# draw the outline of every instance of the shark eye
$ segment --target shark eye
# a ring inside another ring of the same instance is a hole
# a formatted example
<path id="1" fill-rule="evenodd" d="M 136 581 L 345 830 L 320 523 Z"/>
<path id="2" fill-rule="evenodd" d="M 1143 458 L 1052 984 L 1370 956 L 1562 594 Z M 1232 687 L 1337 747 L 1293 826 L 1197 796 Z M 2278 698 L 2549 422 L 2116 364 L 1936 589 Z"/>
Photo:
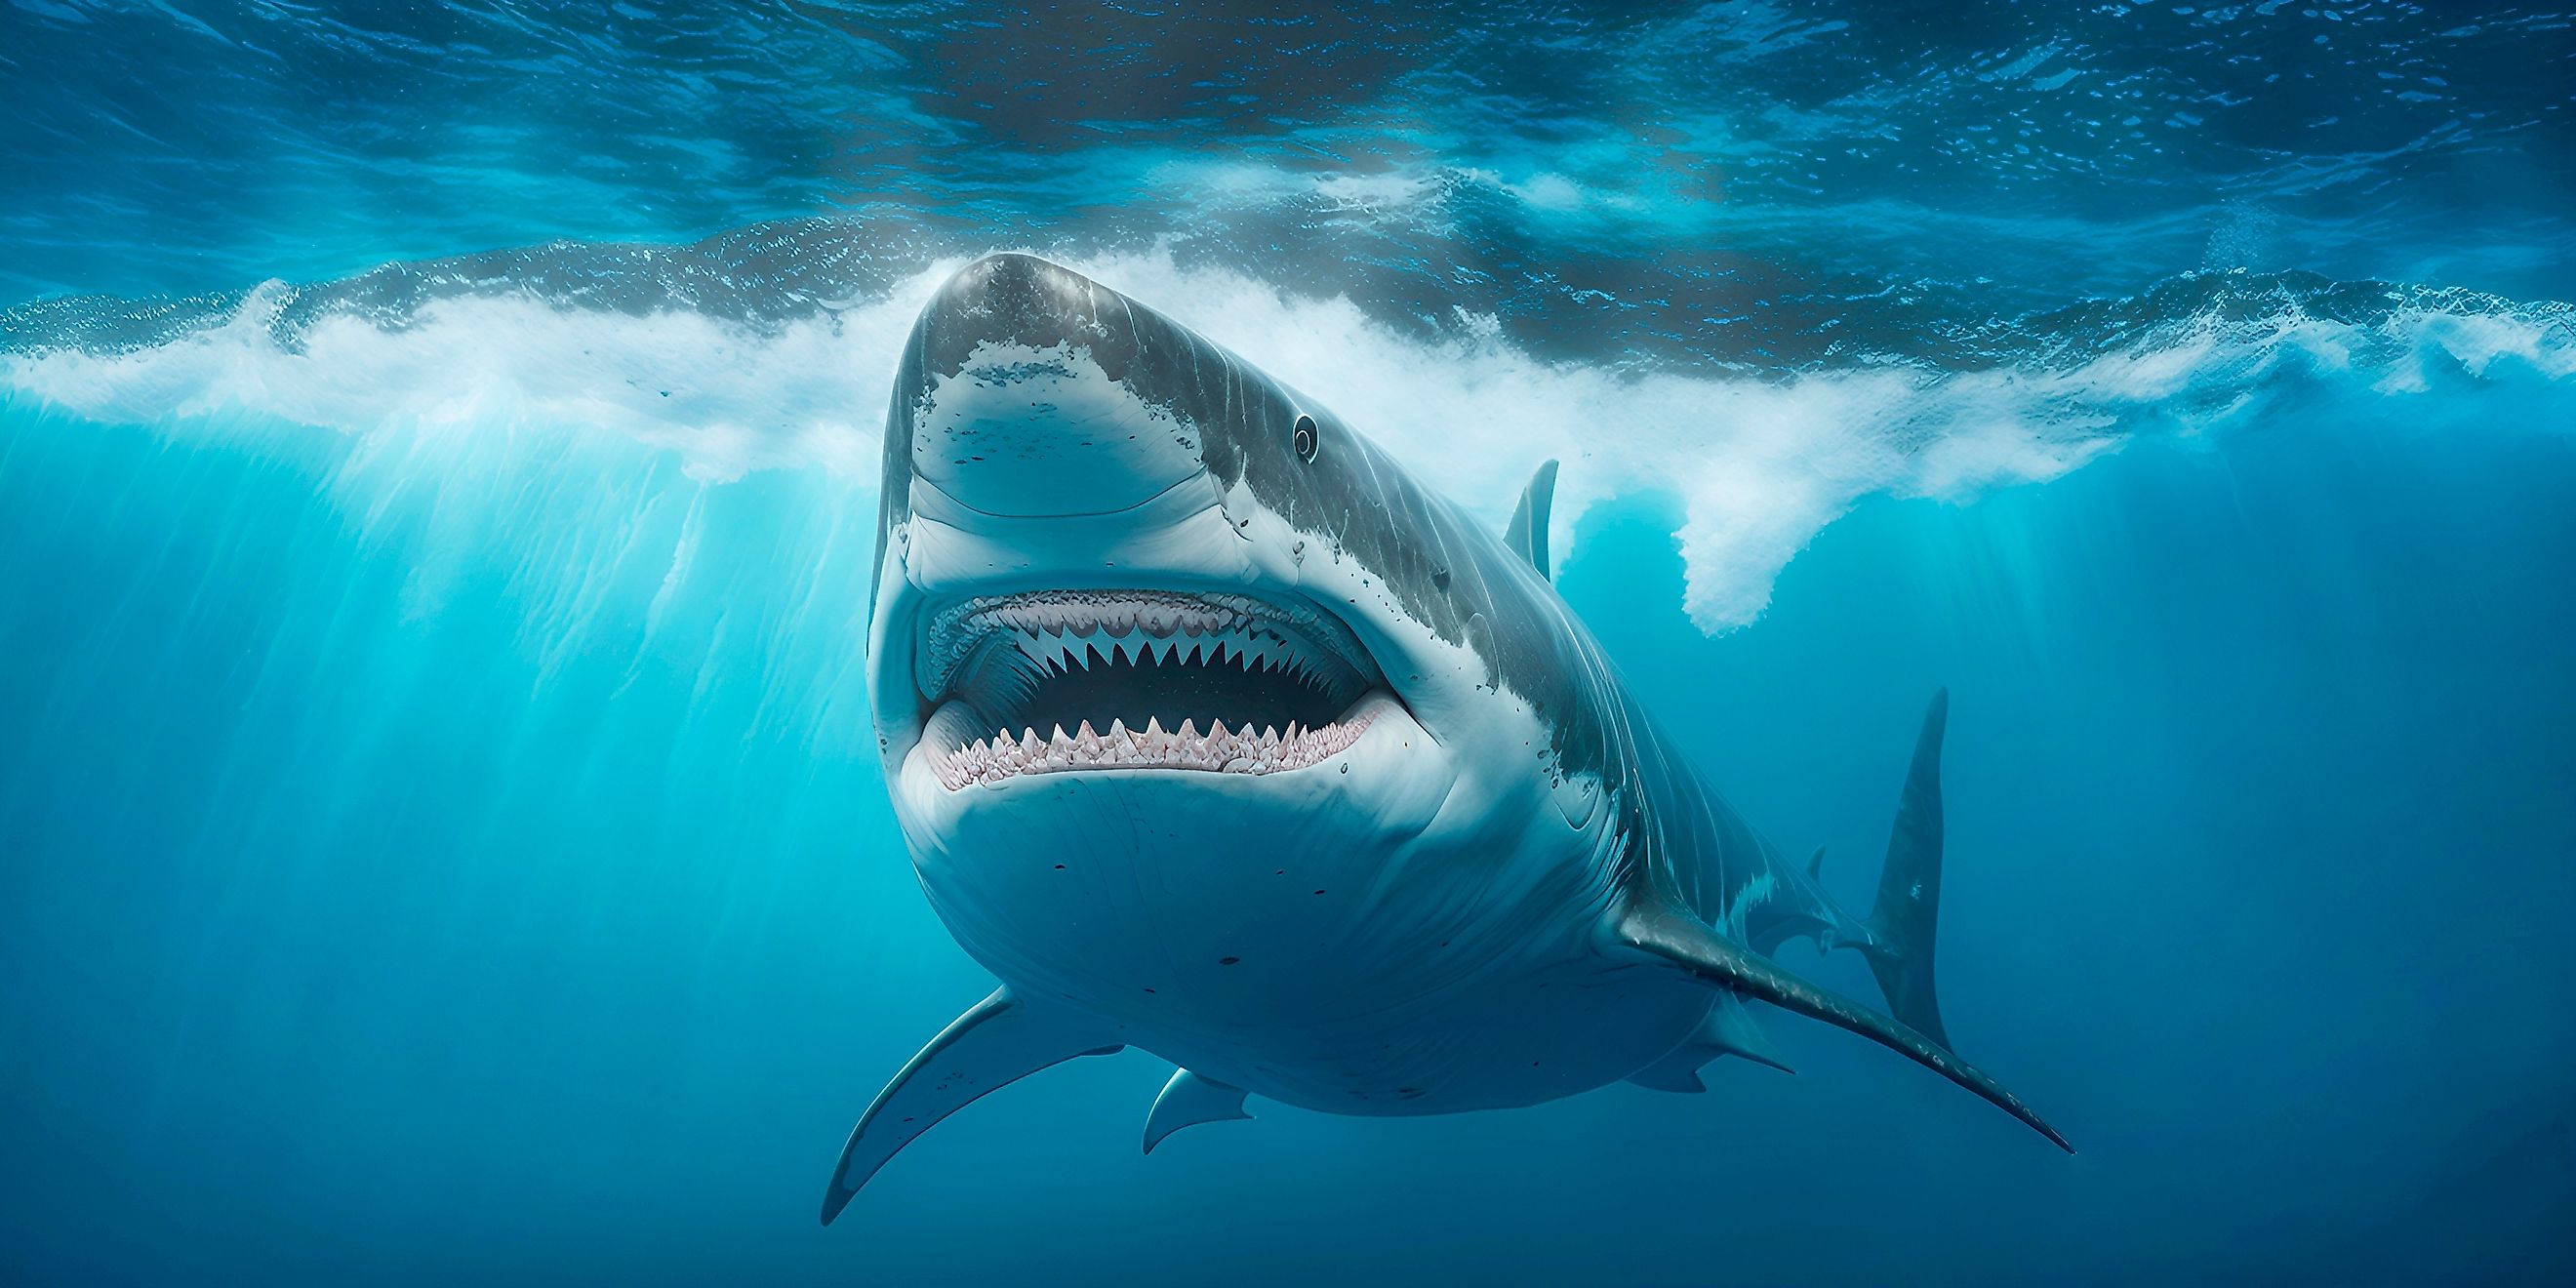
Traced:
<path id="1" fill-rule="evenodd" d="M 1310 464 L 1316 460 L 1318 449 L 1318 433 L 1316 423 L 1310 416 L 1300 415 L 1295 422 L 1293 436 L 1293 445 L 1298 457 Z"/>

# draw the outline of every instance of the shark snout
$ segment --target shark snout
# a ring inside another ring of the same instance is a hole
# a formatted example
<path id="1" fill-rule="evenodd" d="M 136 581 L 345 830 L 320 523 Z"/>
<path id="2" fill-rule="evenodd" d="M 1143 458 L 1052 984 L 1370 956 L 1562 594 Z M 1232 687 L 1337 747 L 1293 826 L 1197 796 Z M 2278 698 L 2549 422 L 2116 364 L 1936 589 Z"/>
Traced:
<path id="1" fill-rule="evenodd" d="M 1032 256 L 1001 253 L 970 264 L 945 285 L 918 321 L 895 408 L 897 423 L 907 426 L 913 476 L 970 510 L 1004 517 L 1048 517 L 1112 513 L 1137 506 L 1199 475 L 1204 469 L 1202 439 L 1171 394 L 1174 362 L 1189 351 L 1176 327 L 1079 274 Z"/>

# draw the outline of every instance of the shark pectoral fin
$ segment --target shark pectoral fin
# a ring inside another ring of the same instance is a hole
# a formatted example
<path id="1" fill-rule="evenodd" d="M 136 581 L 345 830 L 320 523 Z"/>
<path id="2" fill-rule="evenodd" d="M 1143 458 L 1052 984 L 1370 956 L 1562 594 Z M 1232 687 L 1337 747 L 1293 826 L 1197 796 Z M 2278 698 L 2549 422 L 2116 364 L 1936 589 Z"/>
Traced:
<path id="1" fill-rule="evenodd" d="M 1187 1069 L 1179 1069 L 1165 1085 L 1150 1110 L 1143 1137 L 1143 1151 L 1149 1155 L 1161 1141 L 1174 1132 L 1188 1126 L 1211 1122 L 1250 1119 L 1243 1106 L 1248 1093 L 1243 1089 L 1197 1075 Z"/>
<path id="2" fill-rule="evenodd" d="M 1753 1016 L 1732 992 L 1719 992 L 1710 1011 L 1690 1038 L 1653 1064 L 1628 1077 L 1628 1082 L 1653 1089 L 1685 1093 L 1704 1092 L 1707 1088 L 1700 1075 L 1701 1068 L 1719 1057 L 1734 1056 L 1789 1073 L 1796 1072 L 1781 1059 Z"/>
<path id="3" fill-rule="evenodd" d="M 1898 1051 L 2003 1109 L 2071 1154 L 2074 1148 L 2017 1097 L 1989 1077 L 1903 1024 L 1796 976 L 1721 935 L 1688 913 L 1649 902 L 1633 904 L 1618 922 L 1617 937 L 1627 946 L 1675 965 L 1708 984 L 1836 1025 Z"/>
<path id="4" fill-rule="evenodd" d="M 1124 1046 L 1052 1014 L 1032 1013 L 1002 988 L 955 1020 L 916 1055 L 879 1094 L 856 1125 L 840 1157 L 821 1209 L 821 1221 L 828 1226 L 874 1173 L 908 1143 L 953 1112 L 989 1092 L 1029 1074 L 1077 1056 L 1116 1053 Z"/>
<path id="5" fill-rule="evenodd" d="M 1530 563 L 1543 579 L 1549 579 L 1548 530 L 1551 516 L 1552 496 L 1559 463 L 1550 459 L 1540 466 L 1520 498 L 1505 534 L 1506 544 Z"/>

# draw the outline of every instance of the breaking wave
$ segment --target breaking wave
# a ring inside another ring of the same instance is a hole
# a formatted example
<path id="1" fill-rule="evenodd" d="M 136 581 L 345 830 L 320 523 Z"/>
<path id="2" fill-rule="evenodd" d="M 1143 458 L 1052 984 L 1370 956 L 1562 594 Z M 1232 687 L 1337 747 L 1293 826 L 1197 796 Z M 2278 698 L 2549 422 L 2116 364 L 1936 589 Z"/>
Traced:
<path id="1" fill-rule="evenodd" d="M 1712 633 L 1754 622 L 1768 605 L 1772 581 L 1823 527 L 1871 495 L 1966 501 L 1990 489 L 2053 480 L 2141 439 L 2229 432 L 2294 390 L 2328 388 L 2389 400 L 2470 384 L 2526 381 L 2562 391 L 2576 371 L 2576 310 L 2464 291 L 2236 270 L 2181 275 L 2138 295 L 1985 324 L 1926 346 L 1851 349 L 1773 376 L 1673 363 L 1603 363 L 1551 353 L 1462 302 L 1427 320 L 1293 289 L 1162 246 L 1056 257 L 1171 314 L 1333 407 L 1454 499 L 1497 522 L 1540 460 L 1564 458 L 1557 550 L 1592 504 L 1648 490 L 1680 495 L 1689 616 Z M 673 455 L 696 477 L 718 483 L 761 471 L 821 469 L 867 505 L 891 372 L 911 319 L 942 278 L 968 257 L 782 256 L 792 271 L 747 273 L 747 250 L 799 244 L 755 232 L 698 248 L 551 247 L 483 260 L 395 266 L 317 289 L 270 282 L 236 295 L 182 301 L 54 300 L 1 315 L 0 388 L 97 422 L 157 425 L 181 437 L 259 419 L 371 438 L 609 434 Z"/>

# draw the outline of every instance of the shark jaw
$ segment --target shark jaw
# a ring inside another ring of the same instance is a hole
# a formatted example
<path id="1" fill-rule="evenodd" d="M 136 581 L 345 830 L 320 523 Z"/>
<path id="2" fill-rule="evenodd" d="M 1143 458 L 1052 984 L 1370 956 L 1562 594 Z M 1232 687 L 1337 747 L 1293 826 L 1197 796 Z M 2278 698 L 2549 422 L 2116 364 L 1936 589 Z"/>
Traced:
<path id="1" fill-rule="evenodd" d="M 1036 774 L 1153 771 L 1262 775 L 1314 768 L 1351 747 L 1396 700 L 1384 688 L 1376 665 L 1351 631 L 1331 615 L 1306 605 L 1239 594 L 1202 594 L 1165 590 L 1057 590 L 981 596 L 955 603 L 931 617 L 918 666 L 932 699 L 919 749 L 929 773 L 950 793 Z"/>

